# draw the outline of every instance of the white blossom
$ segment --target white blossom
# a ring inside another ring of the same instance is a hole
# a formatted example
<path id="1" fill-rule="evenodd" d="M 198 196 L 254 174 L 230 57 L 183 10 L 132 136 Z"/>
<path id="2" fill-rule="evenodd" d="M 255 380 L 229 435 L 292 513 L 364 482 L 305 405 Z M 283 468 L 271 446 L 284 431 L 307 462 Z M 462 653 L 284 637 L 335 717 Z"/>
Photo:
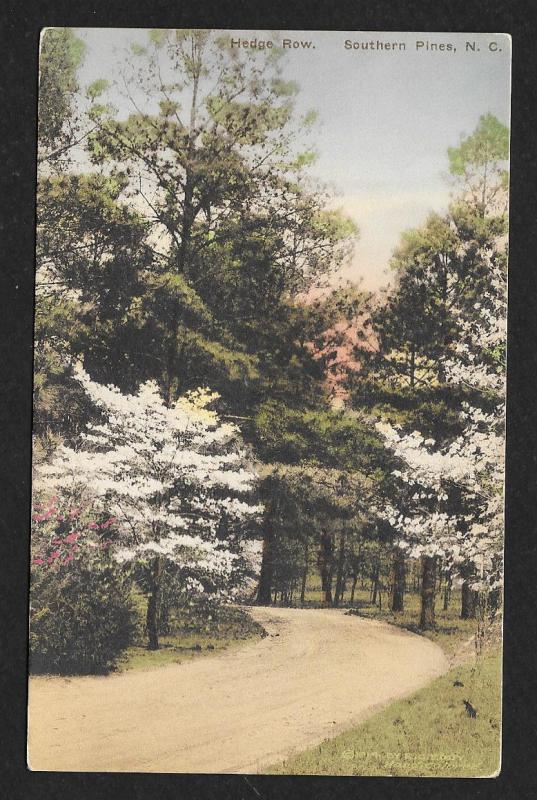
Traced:
<path id="1" fill-rule="evenodd" d="M 38 477 L 39 486 L 45 490 L 64 491 L 87 489 L 119 520 L 120 539 L 115 550 L 118 561 L 142 561 L 153 556 L 162 556 L 178 565 L 190 590 L 230 591 L 247 569 L 250 556 L 245 552 L 244 522 L 261 513 L 262 507 L 250 501 L 257 480 L 235 426 L 221 420 L 209 406 L 219 397 L 203 388 L 183 396 L 170 408 L 164 405 L 155 382 L 144 383 L 136 394 L 124 395 L 115 386 L 103 386 L 93 381 L 79 366 L 75 374 L 88 396 L 101 413 L 102 421 L 88 425 L 77 447 L 61 445 L 51 464 L 41 466 Z"/>

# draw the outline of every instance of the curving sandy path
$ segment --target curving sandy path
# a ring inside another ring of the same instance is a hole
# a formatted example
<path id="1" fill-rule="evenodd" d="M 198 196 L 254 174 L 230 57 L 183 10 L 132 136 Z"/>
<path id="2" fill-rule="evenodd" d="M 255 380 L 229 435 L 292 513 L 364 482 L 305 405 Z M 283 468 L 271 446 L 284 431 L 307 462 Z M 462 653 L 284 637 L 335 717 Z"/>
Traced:
<path id="1" fill-rule="evenodd" d="M 251 613 L 271 635 L 258 642 L 224 654 L 181 664 L 105 677 L 55 678 L 31 678 L 29 693 L 29 765 L 33 770 L 231 773 L 253 773 L 353 726 L 391 700 L 414 691 L 449 668 L 442 651 L 430 641 L 383 623 L 344 614 L 341 610 L 307 610 L 252 607 Z"/>

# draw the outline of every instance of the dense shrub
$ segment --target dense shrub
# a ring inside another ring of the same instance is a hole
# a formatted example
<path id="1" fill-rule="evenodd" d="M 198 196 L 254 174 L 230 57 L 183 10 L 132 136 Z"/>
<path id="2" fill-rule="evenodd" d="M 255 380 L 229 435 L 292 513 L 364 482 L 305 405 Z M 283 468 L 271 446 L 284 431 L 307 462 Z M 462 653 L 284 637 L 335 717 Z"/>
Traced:
<path id="1" fill-rule="evenodd" d="M 137 635 L 138 618 L 132 598 L 133 581 L 129 570 L 117 564 L 109 552 L 114 539 L 115 520 L 111 517 L 102 521 L 90 509 L 52 499 L 36 508 L 33 516 L 30 609 L 30 671 L 36 673 L 82 674 L 104 673 L 114 668 L 116 660 Z"/>
<path id="2" fill-rule="evenodd" d="M 136 636 L 137 616 L 131 599 L 131 580 L 106 556 L 101 555 L 102 563 L 97 569 L 95 561 L 90 568 L 76 561 L 64 569 L 48 569 L 32 575 L 30 631 L 30 670 L 35 673 L 84 674 L 106 672 L 113 668 L 118 657 Z"/>

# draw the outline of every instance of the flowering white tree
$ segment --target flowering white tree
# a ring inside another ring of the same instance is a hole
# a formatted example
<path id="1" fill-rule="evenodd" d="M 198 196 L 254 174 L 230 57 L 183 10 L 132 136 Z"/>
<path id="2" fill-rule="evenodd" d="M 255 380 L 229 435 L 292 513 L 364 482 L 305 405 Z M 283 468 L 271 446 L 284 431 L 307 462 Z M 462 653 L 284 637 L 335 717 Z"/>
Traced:
<path id="1" fill-rule="evenodd" d="M 63 493 L 89 491 L 118 522 L 119 538 L 114 550 L 117 560 L 142 563 L 148 566 L 150 590 L 147 613 L 147 626 L 150 649 L 158 649 L 158 611 L 161 581 L 166 561 L 176 565 L 180 577 L 191 592 L 232 596 L 248 568 L 244 547 L 246 523 L 262 510 L 251 501 L 256 483 L 256 475 L 250 466 L 236 426 L 220 420 L 210 406 L 218 396 L 206 390 L 198 390 L 182 397 L 171 408 L 165 405 L 154 382 L 149 382 L 141 386 L 137 394 L 123 395 L 116 387 L 97 384 L 79 367 L 75 374 L 88 396 L 101 413 L 99 424 L 88 424 L 78 447 L 61 446 L 51 464 L 41 466 L 38 477 L 38 487 Z"/>
<path id="2" fill-rule="evenodd" d="M 459 384 L 483 396 L 485 409 L 464 404 L 461 409 L 462 433 L 454 441 L 441 445 L 417 432 L 403 434 L 391 425 L 379 422 L 376 427 L 383 435 L 387 445 L 401 461 L 403 467 L 393 473 L 400 479 L 402 490 L 396 503 L 386 505 L 382 512 L 399 535 L 398 546 L 410 556 L 422 558 L 423 574 L 421 627 L 434 625 L 434 573 L 438 555 L 452 574 L 457 572 L 463 583 L 463 593 L 496 589 L 501 586 L 503 538 L 504 410 L 506 321 L 506 286 L 505 263 L 497 251 L 484 250 L 480 255 L 489 275 L 488 288 L 470 314 L 464 308 L 454 309 L 458 323 L 459 339 L 449 359 L 444 360 L 443 369 L 447 382 L 453 385 Z"/>

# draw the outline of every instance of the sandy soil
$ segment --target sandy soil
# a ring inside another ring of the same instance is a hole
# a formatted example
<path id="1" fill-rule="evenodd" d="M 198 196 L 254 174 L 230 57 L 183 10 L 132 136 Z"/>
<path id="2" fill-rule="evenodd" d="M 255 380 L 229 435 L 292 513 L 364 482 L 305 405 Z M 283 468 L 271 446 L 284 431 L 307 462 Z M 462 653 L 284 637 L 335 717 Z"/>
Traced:
<path id="1" fill-rule="evenodd" d="M 449 668 L 441 649 L 429 641 L 386 624 L 347 615 L 340 611 L 259 608 L 250 611 L 271 635 L 260 641 L 224 654 L 183 664 L 104 677 L 31 678 L 29 693 L 29 764 L 33 770 L 231 773 L 253 773 L 355 725 L 392 700 L 417 689 Z"/>

